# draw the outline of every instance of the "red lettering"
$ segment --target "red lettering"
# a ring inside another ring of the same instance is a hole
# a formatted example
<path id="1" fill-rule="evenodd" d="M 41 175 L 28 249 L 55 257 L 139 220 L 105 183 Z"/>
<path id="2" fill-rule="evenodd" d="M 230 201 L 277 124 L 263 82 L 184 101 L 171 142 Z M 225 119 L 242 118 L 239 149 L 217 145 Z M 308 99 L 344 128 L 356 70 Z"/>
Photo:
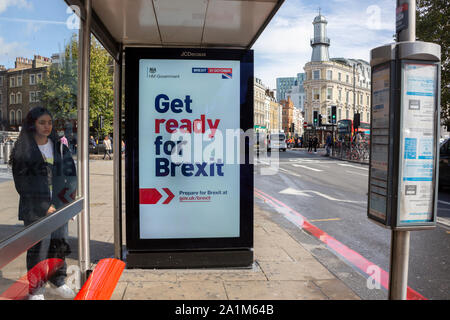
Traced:
<path id="1" fill-rule="evenodd" d="M 168 133 L 172 133 L 176 132 L 177 127 L 178 129 L 178 124 L 177 120 L 173 119 L 169 119 L 166 123 L 166 130 Z"/>
<path id="2" fill-rule="evenodd" d="M 164 123 L 165 121 L 165 119 L 155 119 L 155 133 L 160 133 L 160 124 Z"/>

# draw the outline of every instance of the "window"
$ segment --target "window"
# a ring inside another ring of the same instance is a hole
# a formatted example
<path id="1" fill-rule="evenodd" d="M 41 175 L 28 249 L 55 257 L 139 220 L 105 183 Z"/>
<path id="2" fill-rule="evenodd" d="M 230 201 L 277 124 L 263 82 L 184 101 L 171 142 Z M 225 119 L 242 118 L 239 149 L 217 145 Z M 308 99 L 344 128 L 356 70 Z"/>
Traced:
<path id="1" fill-rule="evenodd" d="M 39 83 L 42 79 L 42 73 L 38 73 L 40 74 L 37 74 L 37 83 Z"/>
<path id="2" fill-rule="evenodd" d="M 368 111 L 367 116 L 367 122 L 370 122 L 370 114 Z"/>
<path id="3" fill-rule="evenodd" d="M 346 109 L 346 119 L 349 119 L 349 111 L 350 110 Z"/>
<path id="4" fill-rule="evenodd" d="M 17 76 L 17 85 L 18 87 L 22 86 L 22 76 Z"/>
<path id="5" fill-rule="evenodd" d="M 10 98 L 10 104 L 15 104 L 15 94 L 13 93 L 11 93 Z"/>
<path id="6" fill-rule="evenodd" d="M 342 113 L 342 109 L 339 108 L 338 110 L 337 121 L 342 119 L 341 115 Z"/>
<path id="7" fill-rule="evenodd" d="M 314 88 L 313 91 L 313 100 L 320 100 L 320 90 L 318 88 Z"/>
<path id="8" fill-rule="evenodd" d="M 21 104 L 22 102 L 22 95 L 19 91 L 16 95 L 16 104 Z"/>
<path id="9" fill-rule="evenodd" d="M 10 80 L 10 87 L 15 87 L 15 77 L 11 77 Z"/>
<path id="10" fill-rule="evenodd" d="M 3 76 L 0 76 L 0 86 L 3 86 Z"/>
<path id="11" fill-rule="evenodd" d="M 370 106 L 370 97 L 371 96 L 367 95 L 367 105 Z"/>
<path id="12" fill-rule="evenodd" d="M 21 125 L 22 123 L 22 112 L 21 110 L 17 110 L 16 115 L 16 124 L 17 124 Z"/>
<path id="13" fill-rule="evenodd" d="M 12 110 L 10 112 L 10 124 L 13 125 L 15 124 L 15 112 L 16 111 Z"/>
<path id="14" fill-rule="evenodd" d="M 332 100 L 332 93 L 333 89 L 331 88 L 327 88 L 327 98 L 328 100 Z"/>
<path id="15" fill-rule="evenodd" d="M 29 102 L 36 102 L 36 92 L 32 91 L 30 91 L 29 94 Z"/>
<path id="16" fill-rule="evenodd" d="M 315 80 L 319 80 L 320 78 L 320 70 L 314 70 L 313 73 L 313 79 Z"/>
<path id="17" fill-rule="evenodd" d="M 332 70 L 327 70 L 327 80 L 332 80 Z"/>
<path id="18" fill-rule="evenodd" d="M 349 103 L 349 91 L 346 91 L 346 102 Z"/>
<path id="19" fill-rule="evenodd" d="M 33 74 L 31 74 L 30 77 L 30 85 L 35 85 L 36 83 L 36 76 Z"/>
<path id="20" fill-rule="evenodd" d="M 360 103 L 362 106 L 363 102 L 363 94 L 360 94 Z"/>
<path id="21" fill-rule="evenodd" d="M 340 88 L 338 91 L 338 100 L 341 101 L 342 97 L 342 91 Z"/>
<path id="22" fill-rule="evenodd" d="M 346 82 L 349 83 L 349 75 L 346 75 Z"/>
<path id="23" fill-rule="evenodd" d="M 341 81 L 341 74 L 339 71 L 338 76 L 338 80 Z"/>

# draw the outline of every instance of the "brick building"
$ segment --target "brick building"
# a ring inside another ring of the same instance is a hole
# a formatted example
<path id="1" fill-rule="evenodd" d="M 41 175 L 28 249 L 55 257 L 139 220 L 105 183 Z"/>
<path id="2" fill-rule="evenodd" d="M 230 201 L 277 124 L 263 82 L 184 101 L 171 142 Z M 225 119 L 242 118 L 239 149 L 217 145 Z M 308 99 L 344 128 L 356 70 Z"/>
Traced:
<path id="1" fill-rule="evenodd" d="M 0 66 L 0 130 L 18 131 L 26 114 L 32 108 L 40 105 L 40 93 L 38 85 L 47 74 L 47 69 L 52 63 L 52 59 L 36 55 L 31 59 L 17 57 L 15 63 L 15 67 L 7 70 L 4 66 Z"/>
<path id="2" fill-rule="evenodd" d="M 287 134 L 285 135 L 289 137 L 293 136 L 293 134 L 290 130 L 294 121 L 294 104 L 290 97 L 288 96 L 287 100 L 281 100 L 280 103 L 282 107 L 282 127 L 283 131 Z"/>

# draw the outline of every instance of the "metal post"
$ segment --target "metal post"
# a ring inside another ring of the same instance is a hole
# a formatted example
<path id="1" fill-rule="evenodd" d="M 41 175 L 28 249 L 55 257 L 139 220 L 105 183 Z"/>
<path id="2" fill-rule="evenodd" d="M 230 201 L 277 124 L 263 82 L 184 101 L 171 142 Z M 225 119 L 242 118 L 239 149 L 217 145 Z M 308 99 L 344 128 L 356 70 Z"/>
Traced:
<path id="1" fill-rule="evenodd" d="M 407 300 L 407 288 L 410 242 L 410 231 L 392 230 L 390 266 L 389 297 L 390 300 Z M 408 3 L 408 28 L 400 32 L 397 37 L 397 42 L 406 41 L 415 41 L 415 13 L 416 9 L 415 0 L 397 0 L 397 7 L 405 3 Z"/>
<path id="2" fill-rule="evenodd" d="M 402 6 L 400 5 L 407 4 L 408 6 L 408 28 L 405 29 L 399 32 L 397 36 L 397 42 L 408 41 L 415 41 L 416 39 L 416 4 L 415 0 L 397 0 L 397 7 Z"/>
<path id="3" fill-rule="evenodd" d="M 114 151 L 113 155 L 114 175 L 114 249 L 114 257 L 122 260 L 122 173 L 121 167 L 122 169 L 121 143 L 122 139 L 121 130 L 122 89 L 122 50 L 118 61 L 115 61 L 114 66 L 114 122 L 113 129 L 114 135 L 113 147 Z"/>
<path id="4" fill-rule="evenodd" d="M 81 20 L 80 40 L 81 44 L 80 91 L 81 102 L 78 114 L 78 121 L 79 125 L 78 136 L 78 141 L 79 149 L 78 153 L 80 158 L 79 165 L 80 178 L 79 181 L 80 192 L 84 199 L 83 209 L 78 220 L 79 246 L 79 259 L 81 275 L 81 279 L 83 283 L 88 279 L 90 268 L 90 227 L 89 222 L 90 218 L 89 205 L 89 151 L 88 147 L 89 131 L 89 95 L 90 73 L 90 46 L 91 14 L 92 10 L 91 5 L 91 0 L 85 0 L 85 20 Z"/>
<path id="5" fill-rule="evenodd" d="M 392 230 L 391 245 L 390 269 L 389 278 L 390 278 L 389 285 L 389 300 L 406 300 L 407 296 L 408 265 L 409 261 L 410 233 L 409 231 L 400 231 Z"/>

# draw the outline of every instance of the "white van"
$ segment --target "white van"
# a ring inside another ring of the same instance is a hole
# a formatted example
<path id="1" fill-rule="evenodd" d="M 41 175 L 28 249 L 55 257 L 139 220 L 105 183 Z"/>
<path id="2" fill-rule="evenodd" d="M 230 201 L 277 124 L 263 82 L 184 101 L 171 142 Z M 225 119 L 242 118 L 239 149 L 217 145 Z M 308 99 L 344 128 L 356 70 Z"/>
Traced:
<path id="1" fill-rule="evenodd" d="M 267 147 L 267 151 L 270 152 L 272 148 L 273 149 L 277 149 L 285 152 L 287 148 L 286 139 L 286 135 L 283 133 L 277 133 L 275 134 L 269 134 L 268 136 Z"/>

